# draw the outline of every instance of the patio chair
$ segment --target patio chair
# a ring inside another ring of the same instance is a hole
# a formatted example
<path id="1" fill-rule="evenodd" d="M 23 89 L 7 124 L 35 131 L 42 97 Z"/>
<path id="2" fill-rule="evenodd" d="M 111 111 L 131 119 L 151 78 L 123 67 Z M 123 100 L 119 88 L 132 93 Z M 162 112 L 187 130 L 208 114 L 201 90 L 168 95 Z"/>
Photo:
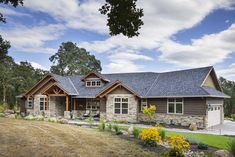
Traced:
<path id="1" fill-rule="evenodd" d="M 92 117 L 96 118 L 100 116 L 100 111 L 98 110 L 96 111 L 95 112 L 92 116 Z"/>
<path id="2" fill-rule="evenodd" d="M 83 113 L 83 117 L 89 117 L 90 115 L 90 110 L 86 110 L 84 114 Z"/>

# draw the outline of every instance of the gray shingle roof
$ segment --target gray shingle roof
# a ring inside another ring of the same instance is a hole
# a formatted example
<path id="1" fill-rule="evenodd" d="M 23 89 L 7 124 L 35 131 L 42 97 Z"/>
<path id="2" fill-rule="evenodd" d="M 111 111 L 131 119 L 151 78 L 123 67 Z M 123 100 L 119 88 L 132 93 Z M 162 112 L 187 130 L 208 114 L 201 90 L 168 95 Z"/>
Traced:
<path id="1" fill-rule="evenodd" d="M 106 74 L 100 74 L 111 82 L 106 83 L 103 87 L 93 87 L 93 88 L 85 86 L 85 82 L 81 81 L 82 76 L 65 76 L 65 77 L 57 75 L 53 75 L 56 81 L 58 81 L 60 86 L 72 95 L 76 95 L 78 97 L 95 97 L 98 93 L 106 88 L 111 84 L 116 81 L 121 81 L 125 85 L 134 91 L 142 97 L 178 97 L 176 96 L 183 97 L 197 97 L 195 96 L 206 97 L 210 96 L 217 97 L 228 97 L 225 94 L 212 88 L 206 87 L 201 86 L 204 80 L 213 67 L 205 67 L 201 68 L 185 70 L 169 72 L 159 73 L 148 72 L 138 73 L 128 73 Z"/>

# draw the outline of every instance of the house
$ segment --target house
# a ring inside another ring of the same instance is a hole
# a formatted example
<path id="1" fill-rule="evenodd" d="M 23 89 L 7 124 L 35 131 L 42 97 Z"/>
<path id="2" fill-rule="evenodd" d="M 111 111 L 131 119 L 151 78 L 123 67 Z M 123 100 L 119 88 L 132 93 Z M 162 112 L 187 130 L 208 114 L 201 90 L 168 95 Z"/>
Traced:
<path id="1" fill-rule="evenodd" d="M 25 112 L 29 114 L 44 114 L 50 116 L 64 116 L 65 118 L 76 117 L 91 113 L 96 114 L 109 120 L 125 120 L 131 122 L 146 121 L 146 117 L 142 113 L 143 107 L 150 105 L 156 105 L 158 109 L 153 119 L 157 122 L 184 126 L 188 126 L 192 123 L 196 123 L 199 128 L 206 128 L 223 123 L 224 117 L 223 104 L 225 98 L 230 98 L 223 92 L 213 67 L 202 67 L 204 68 L 191 69 L 178 71 L 158 73 L 151 72 L 133 73 L 125 73 L 103 74 L 92 72 L 84 76 L 61 76 L 53 74 L 46 75 L 43 79 L 38 82 L 29 90 L 23 96 Z"/>

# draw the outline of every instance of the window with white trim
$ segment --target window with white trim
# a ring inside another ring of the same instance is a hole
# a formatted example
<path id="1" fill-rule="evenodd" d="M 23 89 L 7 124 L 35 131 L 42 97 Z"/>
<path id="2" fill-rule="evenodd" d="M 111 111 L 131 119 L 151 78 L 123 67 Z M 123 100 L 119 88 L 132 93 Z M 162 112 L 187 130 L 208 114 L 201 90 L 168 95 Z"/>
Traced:
<path id="1" fill-rule="evenodd" d="M 33 106 L 33 96 L 32 98 L 31 96 L 27 98 L 27 108 L 32 108 Z"/>
<path id="2" fill-rule="evenodd" d="M 129 107 L 128 102 L 128 98 L 122 97 L 118 97 L 114 98 L 114 113 L 117 114 L 128 114 L 128 105 Z"/>
<path id="3" fill-rule="evenodd" d="M 40 111 L 47 110 L 49 110 L 49 105 L 47 99 L 47 97 L 40 97 L 40 102 L 39 100 L 40 107 Z"/>
<path id="4" fill-rule="evenodd" d="M 101 87 L 101 81 L 99 80 L 88 80 L 90 81 L 86 81 L 86 87 Z"/>
<path id="5" fill-rule="evenodd" d="M 145 110 L 144 109 L 145 106 L 146 108 L 147 104 L 147 99 L 145 98 L 143 99 L 141 99 L 141 111 Z"/>
<path id="6" fill-rule="evenodd" d="M 170 114 L 183 114 L 183 109 L 184 105 L 183 102 L 183 98 L 169 98 L 167 101 L 167 113 Z"/>

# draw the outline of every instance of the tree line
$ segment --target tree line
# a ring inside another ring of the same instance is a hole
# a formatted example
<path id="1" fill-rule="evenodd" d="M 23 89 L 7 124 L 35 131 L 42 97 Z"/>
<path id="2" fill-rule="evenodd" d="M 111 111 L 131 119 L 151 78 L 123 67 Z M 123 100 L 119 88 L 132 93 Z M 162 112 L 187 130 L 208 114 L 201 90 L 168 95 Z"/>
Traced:
<path id="1" fill-rule="evenodd" d="M 101 67 L 101 62 L 83 48 L 79 48 L 75 43 L 70 42 L 62 43 L 58 50 L 59 51 L 50 57 L 50 61 L 53 63 L 49 71 L 44 70 L 40 69 L 36 69 L 32 66 L 30 62 L 24 61 L 19 62 L 21 63 L 16 63 L 12 57 L 8 55 L 8 51 L 11 46 L 9 42 L 0 37 L 0 96 L 0 102 L 5 103 L 10 105 L 14 105 L 16 101 L 16 96 L 24 93 L 28 90 L 38 81 L 43 78 L 46 74 L 50 72 L 56 74 L 65 76 L 68 75 L 84 75 L 92 71 L 101 72 L 102 68 Z"/>

